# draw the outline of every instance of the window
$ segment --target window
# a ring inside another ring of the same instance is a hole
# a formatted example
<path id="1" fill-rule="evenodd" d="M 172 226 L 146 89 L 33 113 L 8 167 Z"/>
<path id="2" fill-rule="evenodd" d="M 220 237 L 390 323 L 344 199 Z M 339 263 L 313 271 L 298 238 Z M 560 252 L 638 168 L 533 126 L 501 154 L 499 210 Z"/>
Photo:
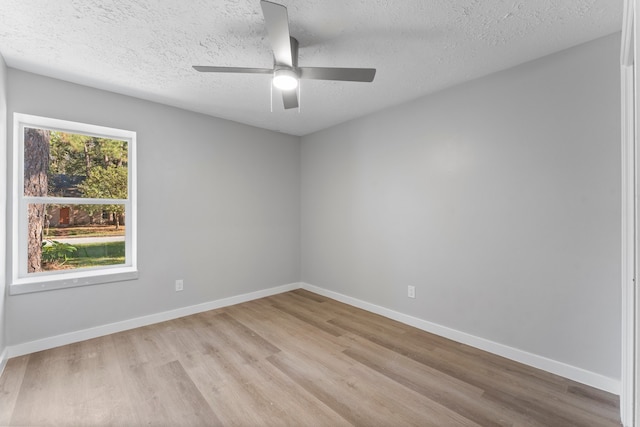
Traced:
<path id="1" fill-rule="evenodd" d="M 14 117 L 13 174 L 13 249 L 11 294 L 15 294 L 133 279 L 137 277 L 136 253 L 135 152 L 136 132 L 15 113 Z"/>

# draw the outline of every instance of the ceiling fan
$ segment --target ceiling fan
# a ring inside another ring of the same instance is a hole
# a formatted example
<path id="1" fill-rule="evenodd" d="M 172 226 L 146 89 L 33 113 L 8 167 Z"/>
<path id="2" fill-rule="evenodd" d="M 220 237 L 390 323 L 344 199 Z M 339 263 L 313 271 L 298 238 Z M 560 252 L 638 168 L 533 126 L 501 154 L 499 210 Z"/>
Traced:
<path id="1" fill-rule="evenodd" d="M 299 79 L 330 80 L 339 81 L 372 82 L 377 69 L 369 68 L 342 68 L 320 67 L 298 67 L 298 41 L 290 36 L 287 10 L 285 6 L 265 0 L 260 1 L 270 42 L 272 46 L 274 58 L 274 68 L 266 68 L 226 67 L 214 66 L 193 66 L 194 69 L 200 72 L 244 73 L 255 74 L 272 74 L 274 86 L 282 91 L 284 109 L 298 108 L 298 93 Z"/>

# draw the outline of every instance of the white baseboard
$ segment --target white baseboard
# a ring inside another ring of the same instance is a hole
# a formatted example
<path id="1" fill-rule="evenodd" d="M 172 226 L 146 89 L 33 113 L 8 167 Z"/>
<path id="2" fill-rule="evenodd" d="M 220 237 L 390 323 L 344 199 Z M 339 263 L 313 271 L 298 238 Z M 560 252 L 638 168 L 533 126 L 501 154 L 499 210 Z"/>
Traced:
<path id="1" fill-rule="evenodd" d="M 3 372 L 9 358 L 8 351 L 7 347 L 6 349 L 5 347 L 2 352 L 0 354 L 0 376 L 1 376 Z"/>
<path id="2" fill-rule="evenodd" d="M 350 305 L 366 310 L 437 335 L 528 365 L 617 395 L 621 393 L 621 381 L 614 379 L 557 361 L 498 343 L 463 332 L 398 312 L 332 291 L 317 287 L 303 282 L 300 287 L 307 290 Z"/>
<path id="3" fill-rule="evenodd" d="M 475 336 L 364 301 L 305 283 L 293 283 L 267 289 L 154 314 L 28 342 L 7 347 L 0 355 L 0 375 L 10 357 L 15 357 L 115 333 L 215 309 L 237 304 L 301 288 L 397 321 L 440 336 L 567 378 L 617 395 L 621 393 L 621 381 L 614 379 L 557 361 Z"/>
<path id="4" fill-rule="evenodd" d="M 11 357 L 15 357 L 99 337 L 157 323 L 215 309 L 237 304 L 289 291 L 300 288 L 299 282 L 267 289 L 199 304 L 118 322 L 92 328 L 81 330 L 10 346 L 4 352 L 4 360 Z"/>

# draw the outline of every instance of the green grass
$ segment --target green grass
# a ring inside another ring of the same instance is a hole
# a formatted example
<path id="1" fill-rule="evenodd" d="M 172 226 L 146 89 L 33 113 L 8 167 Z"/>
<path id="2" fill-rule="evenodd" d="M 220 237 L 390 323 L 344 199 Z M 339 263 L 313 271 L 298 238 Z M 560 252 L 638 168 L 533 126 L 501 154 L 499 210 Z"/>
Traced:
<path id="1" fill-rule="evenodd" d="M 120 242 L 114 242 L 91 244 L 76 244 L 77 251 L 70 256 L 65 264 L 66 265 L 73 268 L 79 268 L 123 264 L 125 263 L 125 241 Z"/>

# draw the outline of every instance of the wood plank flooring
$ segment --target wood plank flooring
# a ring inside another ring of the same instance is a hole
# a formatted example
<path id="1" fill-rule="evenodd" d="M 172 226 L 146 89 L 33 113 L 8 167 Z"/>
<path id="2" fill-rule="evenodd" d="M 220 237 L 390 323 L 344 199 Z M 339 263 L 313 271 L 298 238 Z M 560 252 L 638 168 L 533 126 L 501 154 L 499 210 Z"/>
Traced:
<path id="1" fill-rule="evenodd" d="M 619 426 L 618 397 L 416 329 L 303 290 L 295 291 L 20 357 L 9 360 L 0 381 L 0 426 L 349 426 Z"/>

